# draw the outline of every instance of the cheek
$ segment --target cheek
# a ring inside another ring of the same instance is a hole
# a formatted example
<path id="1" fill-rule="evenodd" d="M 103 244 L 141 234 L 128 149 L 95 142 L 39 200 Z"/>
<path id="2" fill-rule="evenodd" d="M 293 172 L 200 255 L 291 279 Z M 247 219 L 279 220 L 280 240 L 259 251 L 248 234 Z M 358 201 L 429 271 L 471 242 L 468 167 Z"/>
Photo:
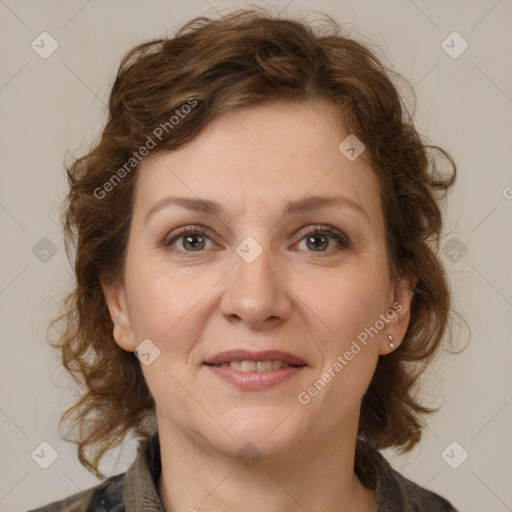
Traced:
<path id="1" fill-rule="evenodd" d="M 297 397 L 300 403 L 311 402 L 314 411 L 326 409 L 332 411 L 329 421 L 334 429 L 346 416 L 348 411 L 355 411 L 359 409 L 361 400 L 368 387 L 374 373 L 379 354 L 379 342 L 382 338 L 383 332 L 370 331 L 379 320 L 381 314 L 385 312 L 387 284 L 377 272 L 364 271 L 356 272 L 340 272 L 328 282 L 319 281 L 315 292 L 304 288 L 300 295 L 307 307 L 302 310 L 315 312 L 309 315 L 310 329 L 314 323 L 317 328 L 311 331 L 319 356 L 318 365 L 308 386 L 300 390 L 301 394 Z"/>
<path id="2" fill-rule="evenodd" d="M 204 295 L 207 284 L 204 278 L 185 273 L 176 268 L 170 269 L 158 264 L 148 255 L 133 255 L 127 267 L 126 279 L 127 287 L 130 298 L 130 316 L 132 320 L 132 326 L 138 338 L 154 338 L 162 343 L 166 340 L 175 337 L 185 324 L 190 328 L 190 323 L 186 321 L 194 316 L 194 310 Z M 210 288 L 214 285 L 213 281 Z"/>
<path id="3" fill-rule="evenodd" d="M 312 319 L 316 318 L 319 332 L 326 334 L 318 340 L 322 345 L 322 352 L 330 354 L 344 350 L 362 332 L 375 324 L 379 317 L 387 309 L 386 299 L 387 285 L 382 272 L 374 271 L 369 265 L 362 265 L 357 268 L 348 266 L 336 272 L 331 272 L 323 278 L 317 278 L 315 287 L 301 285 L 297 282 L 293 288 L 302 301 L 313 314 Z"/>

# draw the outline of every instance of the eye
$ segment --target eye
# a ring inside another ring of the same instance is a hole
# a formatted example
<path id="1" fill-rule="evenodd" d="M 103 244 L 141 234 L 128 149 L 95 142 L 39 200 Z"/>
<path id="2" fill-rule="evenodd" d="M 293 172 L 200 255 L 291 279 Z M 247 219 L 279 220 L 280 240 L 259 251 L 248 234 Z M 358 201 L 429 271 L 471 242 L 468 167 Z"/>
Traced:
<path id="1" fill-rule="evenodd" d="M 196 226 L 190 227 L 190 226 L 183 229 L 170 239 L 166 238 L 162 241 L 162 245 L 167 249 L 174 249 L 180 252 L 199 252 L 205 248 L 206 240 L 212 241 L 206 236 L 205 236 L 207 229 L 201 226 Z M 175 241 L 181 241 L 181 249 L 174 247 Z"/>
<path id="2" fill-rule="evenodd" d="M 309 252 L 326 252 L 330 245 L 329 239 L 334 239 L 338 246 L 335 250 L 341 250 L 350 248 L 351 242 L 349 238 L 342 232 L 328 225 L 316 225 L 305 230 L 301 231 L 299 235 L 302 235 L 301 242 L 305 239 L 307 248 L 313 250 Z M 186 253 L 201 252 L 205 247 L 207 241 L 213 242 L 206 234 L 208 230 L 202 226 L 188 226 L 177 233 L 171 238 L 167 237 L 162 240 L 161 244 L 165 249 L 172 250 L 182 253 Z M 175 242 L 181 242 L 181 248 L 175 246 Z"/>
<path id="3" fill-rule="evenodd" d="M 334 239 L 339 246 L 336 250 L 348 249 L 351 245 L 350 239 L 342 232 L 328 225 L 316 225 L 311 228 L 310 226 L 306 232 L 301 232 L 302 237 L 301 242 L 305 240 L 307 249 L 312 249 L 312 252 L 326 252 L 328 247 L 331 245 L 328 239 Z"/>

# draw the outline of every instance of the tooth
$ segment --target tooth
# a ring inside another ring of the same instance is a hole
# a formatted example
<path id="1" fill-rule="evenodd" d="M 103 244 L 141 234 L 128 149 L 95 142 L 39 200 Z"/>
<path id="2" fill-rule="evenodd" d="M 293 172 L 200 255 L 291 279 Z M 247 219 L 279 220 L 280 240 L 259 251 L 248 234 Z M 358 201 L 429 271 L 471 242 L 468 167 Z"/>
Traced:
<path id="1" fill-rule="evenodd" d="M 283 368 L 291 367 L 289 363 L 279 360 L 255 361 L 251 361 L 245 360 L 243 361 L 233 361 L 220 364 L 219 366 L 224 367 L 229 366 L 234 369 L 238 371 L 247 372 L 266 372 Z"/>
<path id="2" fill-rule="evenodd" d="M 241 365 L 240 370 L 243 372 L 249 372 L 256 371 L 257 366 L 255 361 L 241 361 Z"/>
<path id="3" fill-rule="evenodd" d="M 258 361 L 256 367 L 257 365 L 257 371 L 260 372 L 265 372 L 273 370 L 272 361 L 268 360 L 270 361 Z"/>

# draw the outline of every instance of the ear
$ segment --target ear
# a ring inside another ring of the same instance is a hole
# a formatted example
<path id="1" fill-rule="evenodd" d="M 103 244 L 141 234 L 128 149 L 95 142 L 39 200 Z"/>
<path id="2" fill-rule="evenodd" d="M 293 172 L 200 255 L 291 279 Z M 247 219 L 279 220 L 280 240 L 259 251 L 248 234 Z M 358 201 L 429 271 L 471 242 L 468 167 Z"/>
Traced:
<path id="1" fill-rule="evenodd" d="M 132 352 L 136 350 L 136 338 L 133 332 L 131 320 L 128 308 L 128 303 L 124 283 L 101 280 L 101 285 L 113 324 L 114 324 L 113 332 L 113 336 L 117 344 L 124 350 Z"/>
<path id="2" fill-rule="evenodd" d="M 380 355 L 386 355 L 397 349 L 404 339 L 410 320 L 410 316 L 411 302 L 414 295 L 414 288 L 419 278 L 410 273 L 405 276 L 401 277 L 398 283 L 392 285 L 390 296 L 392 297 L 390 305 L 386 313 L 386 317 L 389 318 L 386 327 L 380 349 Z M 393 337 L 393 341 L 388 338 L 389 335 Z M 394 348 L 390 346 L 391 342 L 394 346 Z"/>

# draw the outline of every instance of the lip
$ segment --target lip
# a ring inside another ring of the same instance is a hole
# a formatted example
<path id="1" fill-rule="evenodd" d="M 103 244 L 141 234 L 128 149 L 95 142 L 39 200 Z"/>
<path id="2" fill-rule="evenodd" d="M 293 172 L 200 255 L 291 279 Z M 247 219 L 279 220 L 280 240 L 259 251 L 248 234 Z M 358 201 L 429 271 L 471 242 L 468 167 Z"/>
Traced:
<path id="1" fill-rule="evenodd" d="M 215 366 L 207 364 L 203 365 L 225 381 L 241 389 L 256 391 L 270 388 L 295 377 L 307 367 L 307 365 L 299 366 L 292 366 L 278 369 L 266 372 L 244 372 L 228 367 Z"/>
<path id="2" fill-rule="evenodd" d="M 204 361 L 204 364 L 211 365 L 219 365 L 223 363 L 228 363 L 232 361 L 260 361 L 279 360 L 295 366 L 307 365 L 307 363 L 298 357 L 286 352 L 278 350 L 271 350 L 255 352 L 241 349 L 222 352 Z M 274 370 L 271 372 L 277 372 L 280 370 Z M 242 373 L 247 374 L 244 372 L 237 372 Z"/>

